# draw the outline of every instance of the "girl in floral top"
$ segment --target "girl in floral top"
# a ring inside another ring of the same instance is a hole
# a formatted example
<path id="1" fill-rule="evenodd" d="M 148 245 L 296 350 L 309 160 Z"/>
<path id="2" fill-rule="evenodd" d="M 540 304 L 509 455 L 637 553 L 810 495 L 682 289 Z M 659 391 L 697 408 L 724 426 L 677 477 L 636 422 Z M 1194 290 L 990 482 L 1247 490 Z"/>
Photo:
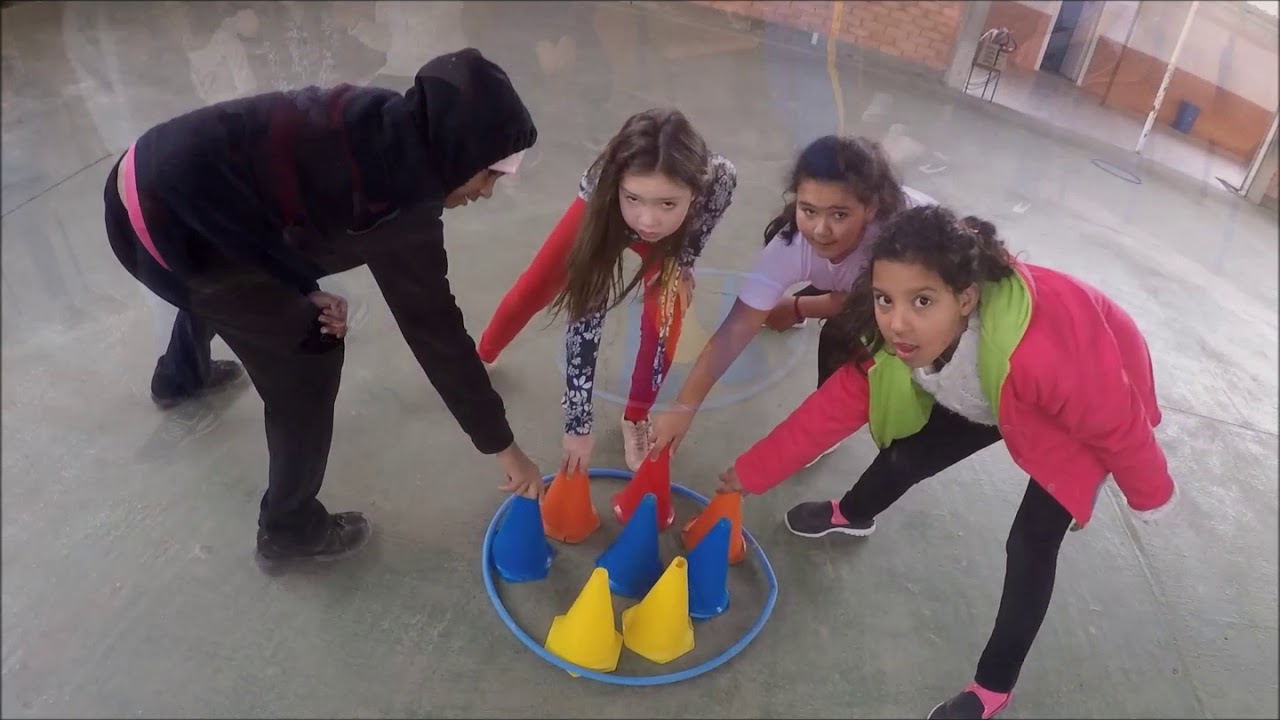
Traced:
<path id="1" fill-rule="evenodd" d="M 671 364 L 683 319 L 693 288 L 692 269 L 708 238 L 730 204 L 736 185 L 736 170 L 728 160 L 707 150 L 705 143 L 680 111 L 656 108 L 633 115 L 582 176 L 578 193 L 530 264 L 502 300 L 477 346 L 481 359 L 491 364 L 535 314 L 549 305 L 553 313 L 566 315 L 566 387 L 562 402 L 565 418 L 562 467 L 567 470 L 588 467 L 592 444 L 594 377 L 605 313 L 623 301 L 638 286 L 644 295 L 640 345 L 622 423 L 627 466 L 636 471 L 649 450 L 649 413 Z M 640 269 L 625 283 L 621 267 L 627 248 L 641 257 Z"/>

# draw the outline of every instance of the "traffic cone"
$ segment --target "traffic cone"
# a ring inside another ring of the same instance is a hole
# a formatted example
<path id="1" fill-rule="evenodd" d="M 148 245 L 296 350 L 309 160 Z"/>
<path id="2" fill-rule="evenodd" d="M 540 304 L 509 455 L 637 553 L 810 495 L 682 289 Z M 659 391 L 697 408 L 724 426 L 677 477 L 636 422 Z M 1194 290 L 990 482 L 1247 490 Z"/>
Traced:
<path id="1" fill-rule="evenodd" d="M 599 528 L 600 521 L 590 496 L 590 483 L 587 473 L 581 470 L 567 473 L 562 470 L 551 484 L 544 496 L 541 507 L 544 531 L 547 536 L 566 543 L 575 544 L 583 541 Z"/>
<path id="2" fill-rule="evenodd" d="M 500 576 L 508 582 L 518 583 L 546 578 L 554 557 L 554 551 L 545 538 L 538 500 L 516 495 L 504 517 L 493 540 L 492 549 L 493 562 Z"/>
<path id="3" fill-rule="evenodd" d="M 612 501 L 614 513 L 619 522 L 626 524 L 645 494 L 653 494 L 657 502 L 657 510 L 658 530 L 666 530 L 674 521 L 675 515 L 671 500 L 670 473 L 670 457 L 669 448 L 665 448 L 656 460 L 647 456 L 639 468 L 625 487 L 613 496 Z"/>
<path id="4" fill-rule="evenodd" d="M 708 619 L 719 615 L 728 609 L 729 599 L 727 584 L 728 564 L 727 560 L 731 526 L 729 519 L 721 517 L 687 555 L 689 583 L 689 615 L 696 619 Z"/>
<path id="5" fill-rule="evenodd" d="M 741 494 L 736 492 L 715 495 L 702 512 L 686 524 L 681 533 L 682 543 L 687 553 L 692 550 L 720 518 L 728 518 L 731 522 L 731 527 L 728 550 L 728 564 L 738 564 L 745 558 L 746 546 L 742 532 L 741 515 Z"/>
<path id="6" fill-rule="evenodd" d="M 568 662 L 599 672 L 614 672 L 621 654 L 622 638 L 615 625 L 607 569 L 595 568 L 567 613 L 554 617 L 544 645 L 547 651 Z M 579 677 L 576 673 L 570 672 L 570 676 Z"/>
<path id="7" fill-rule="evenodd" d="M 680 657 L 694 648 L 694 633 L 688 610 L 688 563 L 685 557 L 675 557 L 655 585 L 638 604 L 624 611 L 621 616 L 623 641 L 627 648 L 654 663 L 664 664 Z"/>
<path id="8" fill-rule="evenodd" d="M 614 594 L 638 599 L 644 596 L 658 579 L 662 572 L 656 520 L 657 507 L 655 497 L 647 493 L 615 541 L 595 561 L 596 566 L 608 570 L 609 587 Z"/>

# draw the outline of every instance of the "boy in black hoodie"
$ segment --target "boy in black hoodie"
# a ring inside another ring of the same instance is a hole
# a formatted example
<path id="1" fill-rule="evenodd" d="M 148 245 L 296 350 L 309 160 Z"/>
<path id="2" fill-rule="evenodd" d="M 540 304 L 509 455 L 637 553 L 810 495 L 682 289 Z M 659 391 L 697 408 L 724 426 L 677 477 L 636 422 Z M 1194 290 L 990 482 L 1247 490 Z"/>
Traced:
<path id="1" fill-rule="evenodd" d="M 261 501 L 257 547 L 260 559 L 340 558 L 365 545 L 370 524 L 359 512 L 329 513 L 318 499 L 330 448 L 346 331 L 346 301 L 318 289 L 317 278 L 367 264 L 405 337 L 429 379 L 480 453 L 496 455 L 505 476 L 501 489 L 534 497 L 542 492 L 541 474 L 514 441 L 503 403 L 491 385 L 448 284 L 441 212 L 491 195 L 496 178 L 514 171 L 537 135 L 533 120 L 504 71 L 471 48 L 428 61 L 406 93 L 352 85 L 270 93 L 216 104 L 164 122 L 142 135 L 111 171 L 104 193 L 107 234 L 118 259 L 135 278 L 179 309 L 169 350 L 158 362 L 152 385 L 155 401 L 165 407 L 234 379 L 241 370 L 235 363 L 209 361 L 211 338 L 220 335 L 241 361 L 264 403 L 270 464 L 268 488 Z"/>

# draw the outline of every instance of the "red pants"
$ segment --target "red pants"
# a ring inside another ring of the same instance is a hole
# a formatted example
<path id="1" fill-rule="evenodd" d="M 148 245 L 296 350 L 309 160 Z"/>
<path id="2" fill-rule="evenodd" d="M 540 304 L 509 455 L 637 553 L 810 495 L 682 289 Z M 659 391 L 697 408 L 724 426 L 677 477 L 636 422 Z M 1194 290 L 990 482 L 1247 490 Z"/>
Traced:
<path id="1" fill-rule="evenodd" d="M 586 203 L 578 197 L 568 208 L 530 263 L 500 302 L 478 342 L 479 357 L 490 364 L 528 323 L 533 316 L 547 307 L 563 287 L 566 273 L 566 261 L 574 241 Z M 657 322 L 660 298 L 658 293 L 645 293 L 640 332 L 640 344 L 635 363 L 624 418 L 631 421 L 640 421 L 647 418 L 660 390 L 660 384 L 655 382 L 654 368 L 659 348 L 659 336 Z M 683 306 L 677 302 L 662 360 L 661 377 L 665 378 L 669 371 L 682 320 Z M 643 258 L 651 247 L 638 241 L 629 248 Z M 661 269 L 656 266 L 647 273 L 641 287 L 646 287 Z"/>

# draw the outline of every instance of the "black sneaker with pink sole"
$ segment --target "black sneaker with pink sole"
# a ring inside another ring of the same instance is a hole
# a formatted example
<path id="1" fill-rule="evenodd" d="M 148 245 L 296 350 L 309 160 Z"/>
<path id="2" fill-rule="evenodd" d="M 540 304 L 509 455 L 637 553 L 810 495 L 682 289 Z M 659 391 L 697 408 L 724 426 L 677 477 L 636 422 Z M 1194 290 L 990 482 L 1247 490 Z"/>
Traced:
<path id="1" fill-rule="evenodd" d="M 869 536 L 875 529 L 875 519 L 848 519 L 841 515 L 837 500 L 825 500 L 798 504 L 786 513 L 785 522 L 788 530 L 797 535 L 810 538 L 817 538 L 833 533 L 837 533 L 861 537 Z"/>
<path id="2" fill-rule="evenodd" d="M 999 693 L 987 690 L 976 683 L 972 683 L 959 693 L 936 706 L 928 716 L 928 720 L 986 720 L 994 717 L 1007 707 L 1010 697 L 1010 693 Z"/>

